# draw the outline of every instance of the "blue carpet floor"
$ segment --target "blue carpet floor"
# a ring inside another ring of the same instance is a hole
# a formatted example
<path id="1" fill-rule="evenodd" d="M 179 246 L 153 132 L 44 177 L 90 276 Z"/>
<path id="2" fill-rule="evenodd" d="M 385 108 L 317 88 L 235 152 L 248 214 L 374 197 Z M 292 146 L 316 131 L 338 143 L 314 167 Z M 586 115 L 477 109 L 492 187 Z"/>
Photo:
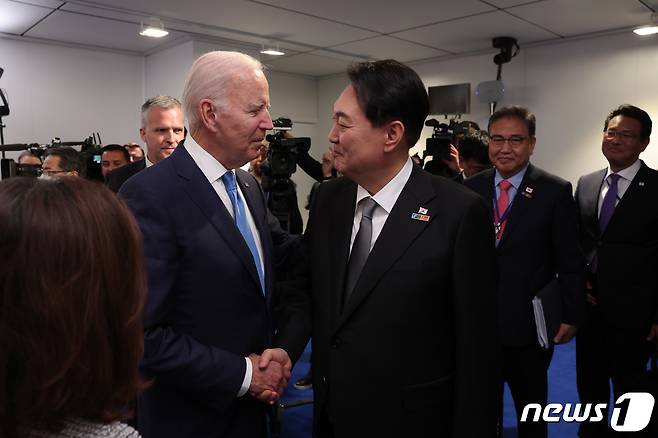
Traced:
<path id="1" fill-rule="evenodd" d="M 556 347 L 549 371 L 549 403 L 569 402 L 574 403 L 578 401 L 576 386 L 575 351 L 575 341 L 568 344 Z M 284 410 L 281 423 L 281 438 L 310 438 L 312 422 L 312 405 L 308 404 Z M 294 382 L 305 375 L 310 365 L 310 347 L 308 347 L 296 365 L 287 391 L 282 400 L 283 404 L 312 398 L 313 394 L 311 389 L 302 391 L 296 389 L 292 386 Z M 508 388 L 506 386 L 504 398 L 503 438 L 510 438 L 516 437 L 516 418 L 511 397 Z M 577 424 L 560 422 L 549 424 L 549 438 L 577 438 Z"/>

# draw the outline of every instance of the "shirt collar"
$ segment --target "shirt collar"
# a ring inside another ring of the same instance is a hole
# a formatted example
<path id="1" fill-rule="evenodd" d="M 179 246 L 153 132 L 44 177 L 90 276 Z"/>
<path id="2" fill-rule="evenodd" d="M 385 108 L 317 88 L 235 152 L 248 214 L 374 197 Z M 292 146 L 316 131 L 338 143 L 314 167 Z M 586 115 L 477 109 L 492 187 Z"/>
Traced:
<path id="1" fill-rule="evenodd" d="M 188 152 L 201 171 L 211 184 L 212 183 L 221 178 L 228 170 L 218 161 L 197 143 L 190 134 L 185 139 L 184 144 L 185 148 Z"/>
<path id="2" fill-rule="evenodd" d="M 524 168 L 511 177 L 507 178 L 503 178 L 500 174 L 496 168 L 495 172 L 494 185 L 497 186 L 502 180 L 506 180 L 511 183 L 514 188 L 518 191 L 528 168 L 529 162 Z"/>
<path id="3" fill-rule="evenodd" d="M 409 157 L 404 165 L 394 178 L 390 180 L 387 184 L 374 195 L 372 197 L 377 203 L 380 207 L 381 206 L 389 215 L 400 194 L 407 182 L 411 174 L 413 167 L 413 162 Z M 363 199 L 371 196 L 368 191 L 359 185 L 357 189 L 356 206 Z"/>
<path id="4" fill-rule="evenodd" d="M 638 158 L 632 165 L 616 173 L 621 177 L 629 181 L 632 181 L 638 172 L 641 167 L 642 162 Z M 612 172 L 609 166 L 607 172 L 605 176 L 605 179 L 614 172 Z"/>

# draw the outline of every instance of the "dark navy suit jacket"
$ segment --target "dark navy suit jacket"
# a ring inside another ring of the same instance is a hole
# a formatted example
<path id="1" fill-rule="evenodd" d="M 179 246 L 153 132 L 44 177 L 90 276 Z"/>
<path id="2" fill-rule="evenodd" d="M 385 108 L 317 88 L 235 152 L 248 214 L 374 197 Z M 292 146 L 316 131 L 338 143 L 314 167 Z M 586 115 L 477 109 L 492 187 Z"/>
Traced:
<path id="1" fill-rule="evenodd" d="M 236 170 L 237 179 L 259 232 L 263 252 L 266 288 L 263 295 L 252 256 L 232 218 L 213 188 L 181 143 L 168 159 L 138 173 L 123 185 L 120 194 L 134 213 L 143 234 L 148 280 L 148 293 L 145 314 L 145 348 L 141 371 L 154 382 L 138 400 L 139 431 L 145 438 L 188 437 L 265 437 L 265 405 L 249 396 L 236 398 L 246 372 L 245 356 L 260 352 L 270 345 L 272 334 L 270 302 L 273 281 L 272 264 L 272 236 L 282 240 L 282 234 L 271 230 L 273 223 L 269 222 L 262 191 L 254 178 L 244 171 Z"/>

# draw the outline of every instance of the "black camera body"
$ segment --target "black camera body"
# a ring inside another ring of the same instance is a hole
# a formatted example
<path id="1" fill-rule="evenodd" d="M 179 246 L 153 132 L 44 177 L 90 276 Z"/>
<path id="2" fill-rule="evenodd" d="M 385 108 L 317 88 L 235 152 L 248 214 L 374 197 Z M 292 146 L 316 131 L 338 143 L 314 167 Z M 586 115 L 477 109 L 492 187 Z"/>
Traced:
<path id="1" fill-rule="evenodd" d="M 266 135 L 266 139 L 269 143 L 269 149 L 267 158 L 263 166 L 263 173 L 274 183 L 280 179 L 289 179 L 296 170 L 297 164 L 297 155 L 301 152 L 308 152 L 311 145 L 311 139 L 307 137 L 291 138 L 285 138 L 284 133 L 292 129 L 292 121 L 287 118 L 279 118 L 273 121 L 275 134 Z"/>

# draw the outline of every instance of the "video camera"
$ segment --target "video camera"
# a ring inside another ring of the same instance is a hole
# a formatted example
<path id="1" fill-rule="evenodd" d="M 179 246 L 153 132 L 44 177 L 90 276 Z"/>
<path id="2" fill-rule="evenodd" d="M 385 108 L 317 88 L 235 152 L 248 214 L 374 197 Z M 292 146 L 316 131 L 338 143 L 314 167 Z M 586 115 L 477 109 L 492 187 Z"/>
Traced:
<path id="1" fill-rule="evenodd" d="M 40 144 L 36 143 L 26 144 L 10 144 L 0 146 L 0 150 L 3 154 L 8 151 L 23 151 L 28 150 L 43 161 L 43 157 L 49 149 L 66 146 L 81 146 L 79 158 L 80 170 L 80 174 L 89 179 L 102 180 L 101 167 L 101 156 L 100 135 L 96 133 L 82 141 L 72 142 L 63 142 L 57 137 L 51 140 L 50 144 Z M 12 159 L 2 158 L 0 162 L 0 179 L 4 179 L 17 176 L 34 177 L 39 177 L 42 172 L 40 165 L 21 164 L 17 163 Z"/>
<path id="2" fill-rule="evenodd" d="M 431 137 L 426 140 L 426 148 L 424 153 L 424 157 L 431 156 L 441 159 L 450 160 L 450 145 L 452 144 L 456 146 L 458 142 L 456 139 L 460 134 L 468 134 L 471 122 L 459 122 L 455 119 L 451 119 L 448 124 L 442 123 L 435 119 L 430 119 L 425 122 L 425 126 L 433 127 L 433 133 Z"/>
<path id="3" fill-rule="evenodd" d="M 311 139 L 307 137 L 291 138 L 286 138 L 284 134 L 292 129 L 292 121 L 288 118 L 281 117 L 273 121 L 273 129 L 276 133 L 267 135 L 266 139 L 269 143 L 269 149 L 267 158 L 263 165 L 263 173 L 274 181 L 280 179 L 289 179 L 296 170 L 297 160 L 297 156 L 299 152 L 308 152 L 311 145 Z"/>

